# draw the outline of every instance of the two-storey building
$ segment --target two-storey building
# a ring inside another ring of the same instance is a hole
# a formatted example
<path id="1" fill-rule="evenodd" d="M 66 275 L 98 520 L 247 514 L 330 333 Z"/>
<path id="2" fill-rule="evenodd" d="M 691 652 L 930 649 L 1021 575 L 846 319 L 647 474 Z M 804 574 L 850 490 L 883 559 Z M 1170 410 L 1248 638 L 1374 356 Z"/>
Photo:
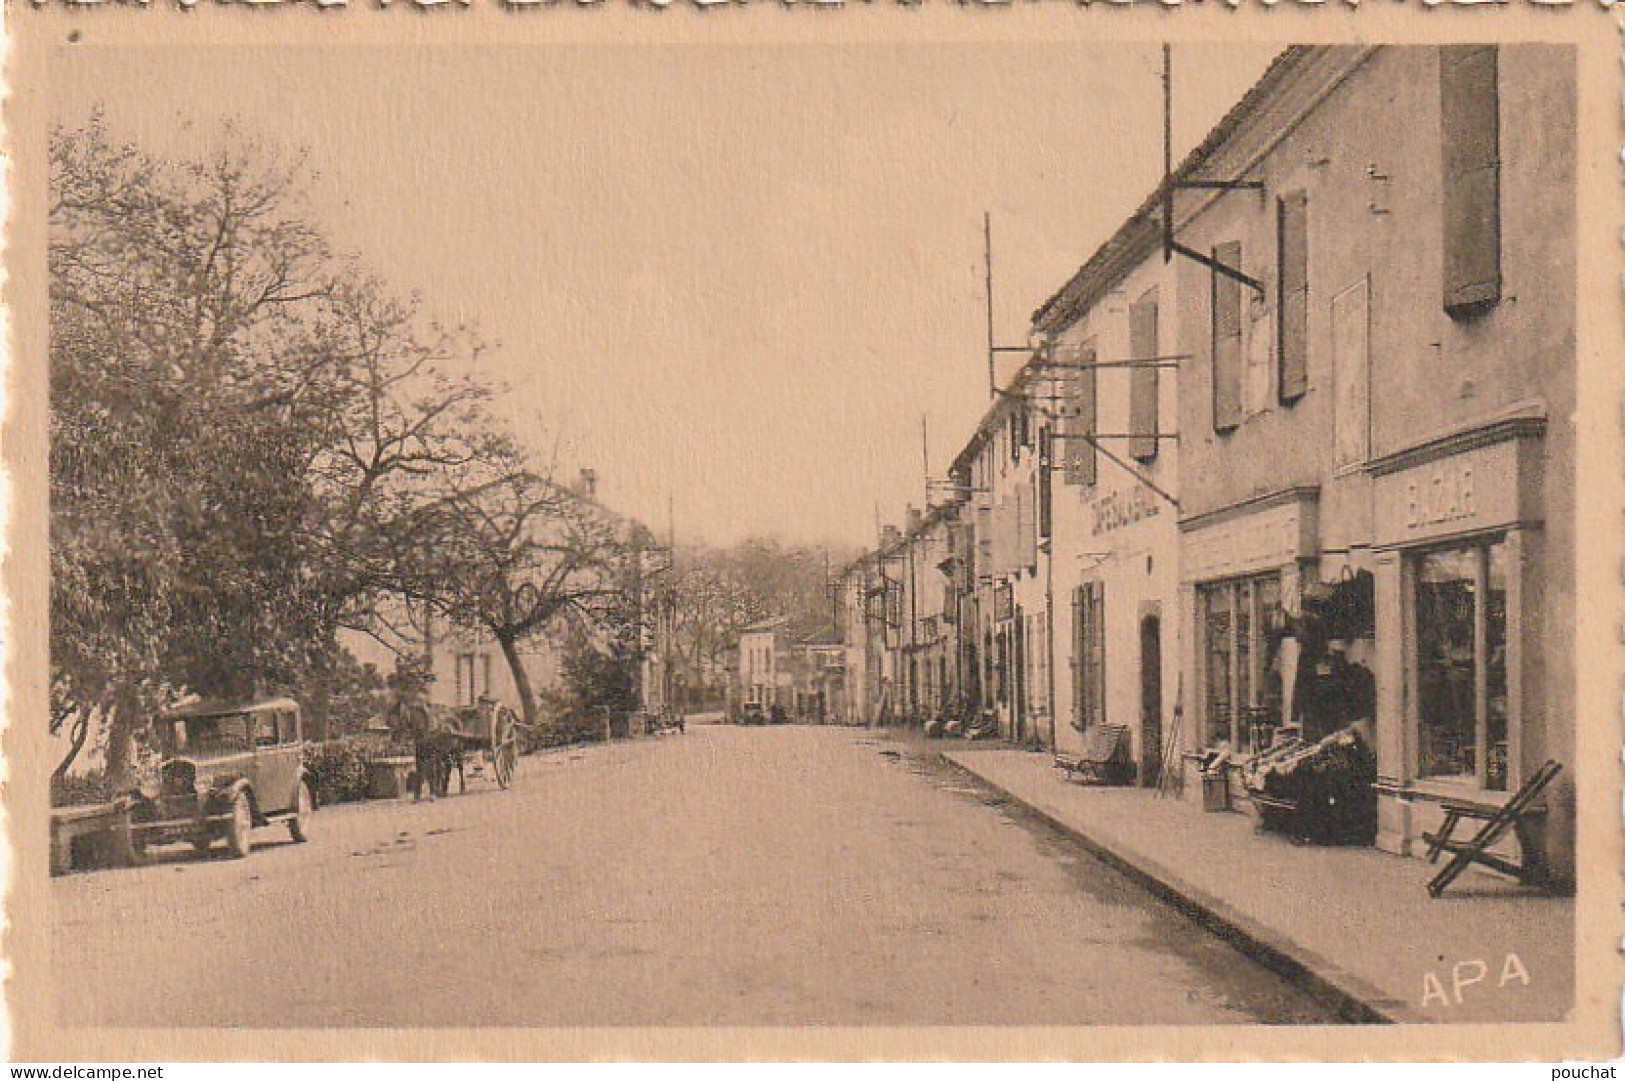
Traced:
<path id="1" fill-rule="evenodd" d="M 1574 642 L 1575 328 L 1575 61 L 1565 46 L 1299 47 L 1286 51 L 1187 162 L 1187 176 L 1256 186 L 1184 193 L 1175 214 L 1178 240 L 1223 268 L 1176 259 L 1175 301 L 1180 349 L 1191 356 L 1179 373 L 1181 585 L 1191 749 L 1224 741 L 1242 758 L 1281 723 L 1315 734 L 1362 713 L 1375 722 L 1381 847 L 1412 852 L 1447 798 L 1504 799 L 1545 760 L 1573 758 L 1575 687 L 1565 664 Z M 1558 878 L 1572 876 L 1570 793 L 1559 787 L 1547 822 L 1551 865 Z M 1346 672 L 1337 695 L 1315 694 L 1331 666 Z"/>

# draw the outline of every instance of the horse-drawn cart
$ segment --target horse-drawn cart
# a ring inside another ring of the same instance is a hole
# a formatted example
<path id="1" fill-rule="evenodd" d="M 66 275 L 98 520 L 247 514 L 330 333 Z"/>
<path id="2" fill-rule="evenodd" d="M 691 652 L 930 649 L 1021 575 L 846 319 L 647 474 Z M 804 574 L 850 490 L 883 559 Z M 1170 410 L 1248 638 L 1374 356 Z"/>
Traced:
<path id="1" fill-rule="evenodd" d="M 487 698 L 469 706 L 453 707 L 419 701 L 399 703 L 390 724 L 410 737 L 420 772 L 419 783 L 426 783 L 432 796 L 447 795 L 453 770 L 459 778 L 460 791 L 466 791 L 465 761 L 473 756 L 476 776 L 488 768 L 500 788 L 507 789 L 513 781 L 518 759 L 518 719 L 512 709 Z"/>

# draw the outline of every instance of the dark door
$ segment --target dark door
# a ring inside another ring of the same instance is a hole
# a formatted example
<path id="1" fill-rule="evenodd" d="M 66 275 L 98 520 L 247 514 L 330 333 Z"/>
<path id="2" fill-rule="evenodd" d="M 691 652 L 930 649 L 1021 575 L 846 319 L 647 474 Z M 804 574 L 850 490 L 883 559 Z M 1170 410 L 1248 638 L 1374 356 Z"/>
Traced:
<path id="1" fill-rule="evenodd" d="M 1024 613 L 1017 605 L 1011 632 L 1014 645 L 1012 662 L 1013 676 L 1013 698 L 1011 706 L 1013 740 L 1017 742 L 1024 741 L 1027 699 L 1026 664 L 1026 641 Z"/>
<path id="2" fill-rule="evenodd" d="M 1162 686 L 1160 640 L 1160 616 L 1148 615 L 1142 619 L 1140 627 L 1141 717 L 1142 747 L 1140 781 L 1143 786 L 1157 785 L 1162 763 Z"/>

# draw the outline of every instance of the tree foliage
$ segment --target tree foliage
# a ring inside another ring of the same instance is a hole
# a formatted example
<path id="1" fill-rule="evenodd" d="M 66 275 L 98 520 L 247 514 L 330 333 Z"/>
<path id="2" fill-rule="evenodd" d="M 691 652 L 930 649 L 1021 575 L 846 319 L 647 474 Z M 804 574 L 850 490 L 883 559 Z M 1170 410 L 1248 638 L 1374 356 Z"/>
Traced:
<path id="1" fill-rule="evenodd" d="M 480 458 L 471 469 L 456 474 L 444 496 L 424 515 L 415 592 L 434 603 L 453 623 L 487 633 L 502 650 L 517 690 L 526 725 L 539 724 L 538 702 L 520 654 L 520 645 L 537 636 L 575 628 L 591 640 L 606 641 L 624 634 L 631 621 L 628 605 L 636 586 L 634 561 L 638 530 L 591 499 L 525 467 L 522 458 L 510 451 Z"/>
<path id="2" fill-rule="evenodd" d="M 772 538 L 752 538 L 727 548 L 693 548 L 680 553 L 676 592 L 676 638 L 683 661 L 692 666 L 718 662 L 737 639 L 740 628 L 774 615 L 787 617 L 793 634 L 810 637 L 834 632 L 828 576 L 846 554 L 808 546 L 787 546 Z"/>
<path id="3" fill-rule="evenodd" d="M 179 695 L 234 696 L 313 687 L 324 715 L 329 691 L 347 683 L 335 631 L 371 626 L 380 598 L 401 588 L 415 570 L 428 507 L 446 499 L 446 478 L 501 444 L 482 409 L 491 392 L 466 374 L 484 348 L 474 331 L 437 326 L 350 261 L 337 258 L 306 218 L 306 166 L 227 129 L 215 151 L 195 161 L 159 161 L 118 140 L 95 118 L 82 129 L 53 133 L 50 186 L 50 394 L 52 730 L 70 734 L 69 764 L 97 725 L 115 773 L 126 766 L 146 718 Z"/>

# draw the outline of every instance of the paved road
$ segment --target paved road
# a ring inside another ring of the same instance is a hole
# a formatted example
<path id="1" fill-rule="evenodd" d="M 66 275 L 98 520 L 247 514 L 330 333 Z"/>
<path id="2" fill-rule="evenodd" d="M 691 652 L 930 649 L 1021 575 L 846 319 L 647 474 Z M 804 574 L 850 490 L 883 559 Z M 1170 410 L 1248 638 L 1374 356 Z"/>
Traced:
<path id="1" fill-rule="evenodd" d="M 63 1024 L 161 1026 L 802 1025 L 1189 1023 L 1330 1020 L 1322 1008 L 1095 860 L 911 746 L 852 729 L 691 727 L 687 734 L 526 758 L 514 789 L 502 793 L 487 781 L 435 804 L 365 804 L 323 810 L 312 843 L 293 846 L 280 828 L 262 830 L 249 860 L 194 860 L 178 849 L 154 867 L 69 876 L 53 881 Z"/>

